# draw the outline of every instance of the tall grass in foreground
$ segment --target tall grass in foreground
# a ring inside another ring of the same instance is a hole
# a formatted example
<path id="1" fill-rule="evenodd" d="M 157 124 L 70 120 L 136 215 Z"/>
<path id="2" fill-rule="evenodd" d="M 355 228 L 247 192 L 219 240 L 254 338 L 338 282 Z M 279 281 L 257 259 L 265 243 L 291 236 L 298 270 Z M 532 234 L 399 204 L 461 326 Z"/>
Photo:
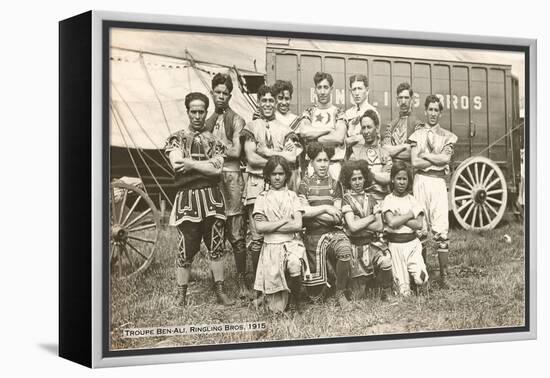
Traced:
<path id="1" fill-rule="evenodd" d="M 426 296 L 394 297 L 388 302 L 382 302 L 373 294 L 353 301 L 354 309 L 343 313 L 332 298 L 321 304 L 305 304 L 302 313 L 269 314 L 254 308 L 247 302 L 237 301 L 237 305 L 226 309 L 216 303 L 207 261 L 199 254 L 193 265 L 188 307 L 182 309 L 175 306 L 174 256 L 177 236 L 175 231 L 169 228 L 161 235 L 155 260 L 148 270 L 134 278 L 113 282 L 111 289 L 111 346 L 112 350 L 212 344 L 323 338 L 328 337 L 374 335 L 380 334 L 524 326 L 525 269 L 524 260 L 523 225 L 510 223 L 488 232 L 475 232 L 456 229 L 451 231 L 450 280 L 451 290 L 442 291 L 434 283 Z M 267 331 L 200 335 L 156 337 L 131 339 L 122 337 L 121 330 L 125 328 L 229 323 L 238 322 L 266 321 Z M 233 298 L 237 292 L 233 255 L 229 252 L 224 259 L 227 268 L 226 289 Z M 432 278 L 437 278 L 437 256 L 431 253 L 427 264 L 434 270 L 429 272 Z M 511 244 L 505 240 L 504 234 L 511 236 Z"/>

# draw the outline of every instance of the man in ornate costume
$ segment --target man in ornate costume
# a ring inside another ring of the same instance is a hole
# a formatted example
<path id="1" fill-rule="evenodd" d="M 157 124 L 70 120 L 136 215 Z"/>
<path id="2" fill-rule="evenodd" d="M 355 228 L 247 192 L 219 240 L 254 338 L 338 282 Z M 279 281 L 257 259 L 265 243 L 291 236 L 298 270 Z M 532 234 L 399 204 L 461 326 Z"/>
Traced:
<path id="1" fill-rule="evenodd" d="M 202 239 L 205 243 L 215 284 L 215 290 L 218 302 L 227 306 L 235 304 L 224 292 L 224 264 L 222 258 L 224 254 L 224 232 L 226 219 L 224 201 L 218 185 L 224 162 L 223 147 L 205 127 L 205 120 L 209 103 L 208 97 L 201 93 L 193 92 L 186 96 L 185 103 L 190 123 L 188 130 L 181 130 L 170 136 L 166 142 L 165 151 L 175 172 L 176 184 L 179 190 L 176 196 L 170 219 L 170 225 L 176 226 L 179 234 L 178 251 L 176 262 L 177 304 L 184 307 L 187 303 L 187 291 L 193 258 L 199 252 Z"/>

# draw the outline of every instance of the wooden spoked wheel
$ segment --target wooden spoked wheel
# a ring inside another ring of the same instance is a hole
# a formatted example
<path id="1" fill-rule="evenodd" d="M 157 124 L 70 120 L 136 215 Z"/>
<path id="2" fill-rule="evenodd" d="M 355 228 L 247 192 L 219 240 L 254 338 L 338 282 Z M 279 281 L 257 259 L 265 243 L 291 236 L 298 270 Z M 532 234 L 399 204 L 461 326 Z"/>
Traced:
<path id="1" fill-rule="evenodd" d="M 493 229 L 500 221 L 505 213 L 507 201 L 507 187 L 505 178 L 501 170 L 496 163 L 485 157 L 471 157 L 462 162 L 453 174 L 450 187 L 451 207 L 456 219 L 464 229 L 475 230 L 484 230 Z"/>
<path id="2" fill-rule="evenodd" d="M 110 239 L 110 267 L 111 277 L 118 279 L 128 278 L 147 269 L 153 260 L 160 231 L 160 216 L 154 204 L 145 192 L 135 186 L 120 182 L 113 182 L 110 187 L 111 234 Z"/>

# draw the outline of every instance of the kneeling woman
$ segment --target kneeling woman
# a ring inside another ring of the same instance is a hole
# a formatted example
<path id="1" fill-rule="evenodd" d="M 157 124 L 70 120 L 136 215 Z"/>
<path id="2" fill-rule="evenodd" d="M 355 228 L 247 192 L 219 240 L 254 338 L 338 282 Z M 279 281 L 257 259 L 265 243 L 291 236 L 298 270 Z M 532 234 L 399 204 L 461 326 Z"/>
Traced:
<path id="1" fill-rule="evenodd" d="M 383 226 L 380 211 L 375 198 L 371 195 L 366 193 L 365 188 L 371 185 L 371 177 L 366 160 L 353 160 L 345 163 L 342 168 L 340 179 L 345 191 L 342 203 L 342 211 L 345 221 L 346 231 L 352 245 L 352 257 L 351 278 L 365 277 L 370 280 L 375 277 L 381 290 L 382 300 L 386 299 L 391 292 L 392 282 L 392 261 L 389 251 L 385 248 L 380 248 L 376 232 L 383 231 Z"/>
<path id="2" fill-rule="evenodd" d="M 254 289 L 263 292 L 266 296 L 267 307 L 271 310 L 277 312 L 284 311 L 288 303 L 289 293 L 292 292 L 292 304 L 297 308 L 299 304 L 299 295 L 301 283 L 302 266 L 306 264 L 305 247 L 295 234 L 302 230 L 302 218 L 303 208 L 295 192 L 288 189 L 286 185 L 291 175 L 291 171 L 289 165 L 285 159 L 278 156 L 273 156 L 268 159 L 263 171 L 266 182 L 270 185 L 270 189 L 261 193 L 256 199 L 253 214 L 257 229 L 265 237 L 259 259 L 255 282 Z M 290 278 L 288 284 L 285 276 L 287 272 Z"/>
<path id="3" fill-rule="evenodd" d="M 392 193 L 388 194 L 382 204 L 382 210 L 387 228 L 387 237 L 392 257 L 394 280 L 401 294 L 410 295 L 410 277 L 411 275 L 417 288 L 423 288 L 428 280 L 428 275 L 422 255 L 422 245 L 414 231 L 422 229 L 424 215 L 422 205 L 409 193 L 412 185 L 412 173 L 405 163 L 397 161 L 391 168 L 391 183 Z"/>

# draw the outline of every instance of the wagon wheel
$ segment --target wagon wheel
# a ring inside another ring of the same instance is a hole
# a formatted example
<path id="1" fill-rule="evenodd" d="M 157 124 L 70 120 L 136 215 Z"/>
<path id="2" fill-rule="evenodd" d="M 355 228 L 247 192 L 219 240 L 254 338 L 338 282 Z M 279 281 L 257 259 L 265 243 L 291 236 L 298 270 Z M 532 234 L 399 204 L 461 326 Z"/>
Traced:
<path id="1" fill-rule="evenodd" d="M 451 182 L 450 190 L 451 196 L 451 206 L 454 214 L 460 225 L 465 229 L 484 230 L 493 229 L 501 220 L 506 209 L 507 199 L 507 187 L 505 178 L 501 170 L 496 163 L 485 157 L 476 156 L 467 159 L 461 163 L 454 173 Z"/>
<path id="2" fill-rule="evenodd" d="M 110 262 L 111 276 L 120 279 L 128 278 L 147 269 L 153 260 L 160 231 L 160 216 L 154 204 L 145 192 L 135 186 L 120 182 L 113 182 L 110 188 L 111 218 L 110 253 Z"/>

